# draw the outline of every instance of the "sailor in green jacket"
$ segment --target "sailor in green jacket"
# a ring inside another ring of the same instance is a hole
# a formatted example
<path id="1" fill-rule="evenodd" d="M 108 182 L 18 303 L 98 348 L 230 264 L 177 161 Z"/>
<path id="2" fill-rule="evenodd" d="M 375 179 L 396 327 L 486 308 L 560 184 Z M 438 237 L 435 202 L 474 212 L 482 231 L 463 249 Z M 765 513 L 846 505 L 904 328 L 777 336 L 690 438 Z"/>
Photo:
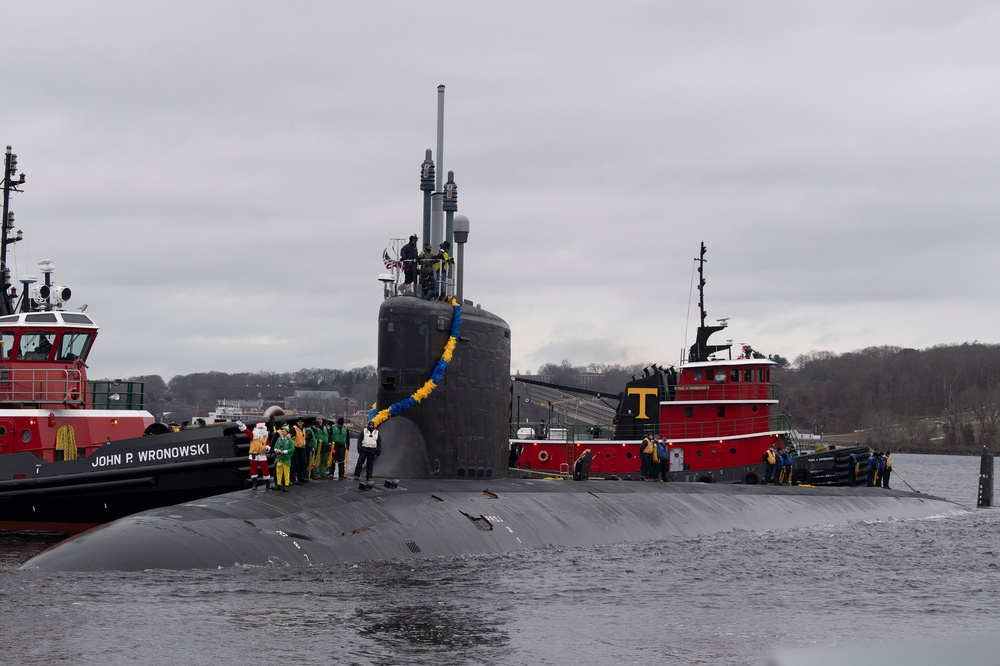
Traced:
<path id="1" fill-rule="evenodd" d="M 294 443 L 286 427 L 282 427 L 279 432 L 279 438 L 275 441 L 274 446 L 276 469 L 277 487 L 282 491 L 287 491 L 290 481 L 290 472 Z"/>
<path id="2" fill-rule="evenodd" d="M 349 433 L 348 429 L 344 424 L 344 417 L 339 417 L 335 426 L 331 426 L 332 451 L 329 475 L 332 479 L 336 476 L 333 469 L 335 464 L 339 474 L 339 479 L 342 480 L 347 476 L 345 472 L 347 453 L 349 446 Z"/>
<path id="3" fill-rule="evenodd" d="M 316 421 L 310 429 L 313 435 L 312 439 L 315 447 L 311 452 L 312 461 L 311 468 L 311 478 L 315 480 L 322 479 L 326 479 L 328 474 L 328 460 L 331 450 L 330 424 L 326 423 L 322 416 L 317 416 Z"/>

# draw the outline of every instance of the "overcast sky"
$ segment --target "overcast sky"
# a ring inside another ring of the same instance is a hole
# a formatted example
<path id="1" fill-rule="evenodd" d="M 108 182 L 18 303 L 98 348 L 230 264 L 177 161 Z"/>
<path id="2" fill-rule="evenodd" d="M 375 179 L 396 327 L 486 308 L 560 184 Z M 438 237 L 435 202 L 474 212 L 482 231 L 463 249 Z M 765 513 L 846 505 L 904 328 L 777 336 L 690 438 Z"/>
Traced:
<path id="1" fill-rule="evenodd" d="M 9 262 L 15 275 L 35 272 L 40 259 L 54 260 L 56 282 L 74 290 L 68 309 L 84 304 L 102 329 L 90 363 L 93 377 L 341 368 L 375 364 L 382 250 L 390 240 L 423 229 L 419 169 L 426 149 L 436 147 L 437 85 L 446 85 L 444 169 L 455 171 L 460 211 L 471 219 L 464 295 L 505 319 L 512 326 L 513 370 L 534 371 L 543 363 L 675 363 L 697 327 L 692 273 L 701 240 L 708 245 L 706 298 L 709 319 L 730 317 L 725 338 L 792 359 L 812 351 L 844 352 L 876 345 L 915 347 L 1000 339 L 997 268 L 1000 263 L 1000 5 L 994 2 L 503 2 L 91 2 L 6 3 L 0 141 L 12 145 L 28 183 L 11 201 L 17 227 L 26 233 Z"/>

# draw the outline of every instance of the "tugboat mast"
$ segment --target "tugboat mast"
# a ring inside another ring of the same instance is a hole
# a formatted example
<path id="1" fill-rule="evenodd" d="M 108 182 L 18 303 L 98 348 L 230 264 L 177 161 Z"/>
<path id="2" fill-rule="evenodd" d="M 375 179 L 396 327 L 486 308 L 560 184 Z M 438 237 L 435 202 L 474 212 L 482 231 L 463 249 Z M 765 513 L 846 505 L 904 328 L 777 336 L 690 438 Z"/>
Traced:
<path id="1" fill-rule="evenodd" d="M 14 237 L 9 235 L 14 225 L 13 212 L 9 210 L 9 200 L 11 191 L 20 192 L 17 186 L 25 183 L 25 175 L 21 173 L 18 180 L 14 180 L 17 167 L 17 155 L 12 153 L 12 148 L 8 145 L 6 149 L 3 187 L 2 233 L 0 231 L 0 287 L 2 291 L 0 298 L 0 316 L 14 314 L 11 290 L 11 274 L 7 259 L 7 246 L 22 239 L 22 234 L 19 230 Z"/>
<path id="2" fill-rule="evenodd" d="M 726 323 L 723 319 L 719 325 L 706 326 L 706 312 L 704 304 L 704 287 L 706 283 L 704 276 L 704 266 L 707 249 L 703 241 L 700 246 L 700 254 L 697 260 L 699 278 L 698 282 L 700 325 L 698 329 L 696 342 L 690 347 L 688 359 L 689 362 L 700 362 L 707 361 L 712 354 L 729 349 L 732 345 L 709 345 L 708 340 L 711 335 L 726 328 Z"/>

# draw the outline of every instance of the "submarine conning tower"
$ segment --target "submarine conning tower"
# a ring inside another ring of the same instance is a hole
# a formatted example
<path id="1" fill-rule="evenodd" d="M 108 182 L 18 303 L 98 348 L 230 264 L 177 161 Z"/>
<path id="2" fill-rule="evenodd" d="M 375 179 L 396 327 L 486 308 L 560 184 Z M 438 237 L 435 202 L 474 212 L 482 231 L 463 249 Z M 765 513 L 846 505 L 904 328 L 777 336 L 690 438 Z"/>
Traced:
<path id="1" fill-rule="evenodd" d="M 467 302 L 460 308 L 461 326 L 453 355 L 441 380 L 420 402 L 386 419 L 379 427 L 386 442 L 376 467 L 377 475 L 407 478 L 485 479 L 506 477 L 509 445 L 508 415 L 510 392 L 510 328 L 502 319 Z M 381 304 L 378 319 L 378 385 L 376 411 L 404 401 L 422 389 L 432 374 L 450 337 L 456 308 L 447 302 L 407 296 L 392 296 Z"/>
<path id="2" fill-rule="evenodd" d="M 509 421 L 511 336 L 508 323 L 463 298 L 464 248 L 469 236 L 469 219 L 458 214 L 458 190 L 453 171 L 447 171 L 447 182 L 442 162 L 444 86 L 438 86 L 437 163 L 431 150 L 427 149 L 419 170 L 419 188 L 423 196 L 423 232 L 404 238 L 392 238 L 382 256 L 388 273 L 379 276 L 385 291 L 378 318 L 378 386 L 374 417 L 385 441 L 376 469 L 377 475 L 404 478 L 487 479 L 506 477 L 509 454 Z"/>

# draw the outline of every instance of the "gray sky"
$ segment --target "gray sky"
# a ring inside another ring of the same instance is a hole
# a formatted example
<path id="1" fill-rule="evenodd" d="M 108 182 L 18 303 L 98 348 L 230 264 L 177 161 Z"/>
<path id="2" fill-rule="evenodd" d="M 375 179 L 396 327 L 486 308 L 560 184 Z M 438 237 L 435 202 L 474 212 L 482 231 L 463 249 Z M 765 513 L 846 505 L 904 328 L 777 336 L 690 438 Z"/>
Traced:
<path id="1" fill-rule="evenodd" d="M 1000 70 L 1000 6 L 992 2 L 501 2 L 9 2 L 4 10 L 4 80 L 0 141 L 13 146 L 29 182 L 11 205 L 28 239 L 14 246 L 13 272 L 37 272 L 37 260 L 54 259 L 56 282 L 73 288 L 72 307 L 85 303 L 102 330 L 90 363 L 92 376 L 344 368 L 375 363 L 382 251 L 390 239 L 422 230 L 419 165 L 435 141 L 438 84 L 446 84 L 445 170 L 455 170 L 461 213 L 472 220 L 464 293 L 506 320 L 513 330 L 513 370 L 532 371 L 544 362 L 675 363 L 696 327 L 692 271 L 700 240 L 708 244 L 708 318 L 731 317 L 727 338 L 791 358 L 815 350 L 845 352 L 878 344 L 920 348 L 967 341 L 998 342 L 998 262 Z"/>

